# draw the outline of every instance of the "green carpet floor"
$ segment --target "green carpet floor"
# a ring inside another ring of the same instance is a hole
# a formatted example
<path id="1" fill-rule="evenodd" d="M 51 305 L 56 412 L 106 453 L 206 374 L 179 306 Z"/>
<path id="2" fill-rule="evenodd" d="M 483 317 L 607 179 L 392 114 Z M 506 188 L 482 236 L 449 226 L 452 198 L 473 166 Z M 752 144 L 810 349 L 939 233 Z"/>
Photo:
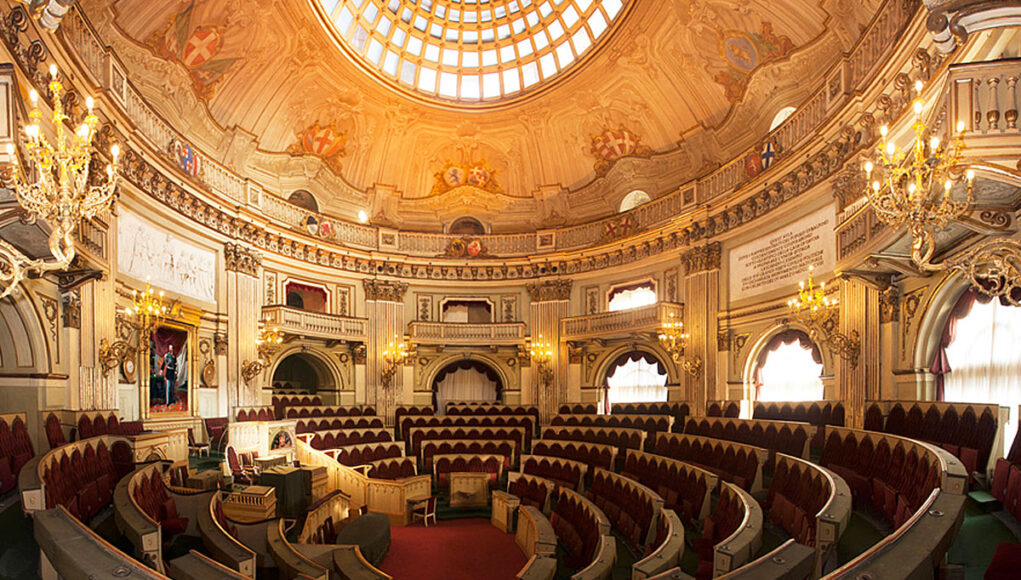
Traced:
<path id="1" fill-rule="evenodd" d="M 838 564 L 842 565 L 860 555 L 883 538 L 884 534 L 874 526 L 858 512 L 852 512 L 848 527 L 843 534 L 837 544 L 837 552 Z"/>
<path id="2" fill-rule="evenodd" d="M 999 542 L 1019 542 L 1013 532 L 990 512 L 985 512 L 974 500 L 968 499 L 965 505 L 965 517 L 958 535 L 948 552 L 948 562 L 964 566 L 965 580 L 981 580 Z"/>

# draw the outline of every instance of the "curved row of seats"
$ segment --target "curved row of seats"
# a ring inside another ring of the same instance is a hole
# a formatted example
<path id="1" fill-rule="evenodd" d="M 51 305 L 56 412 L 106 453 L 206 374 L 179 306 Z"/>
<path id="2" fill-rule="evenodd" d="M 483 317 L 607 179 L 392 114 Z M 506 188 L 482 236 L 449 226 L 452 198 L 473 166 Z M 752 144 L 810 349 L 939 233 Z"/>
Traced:
<path id="1" fill-rule="evenodd" d="M 298 419 L 296 422 L 296 433 L 304 433 L 331 430 L 356 429 L 381 429 L 385 427 L 382 418 L 375 416 L 359 416 L 357 417 L 340 417 L 316 419 Z"/>
<path id="2" fill-rule="evenodd" d="M 502 456 L 494 455 L 455 454 L 453 455 L 439 455 L 435 457 L 434 469 L 433 474 L 437 487 L 443 489 L 449 489 L 451 473 L 469 472 L 474 473 L 489 473 L 489 488 L 495 489 L 503 473 L 502 469 L 503 461 Z"/>
<path id="3" fill-rule="evenodd" d="M 389 442 L 393 441 L 391 432 L 384 428 L 372 428 L 368 429 L 348 429 L 321 431 L 301 434 L 300 438 L 307 441 L 314 449 L 323 450 L 349 445 L 366 443 Z"/>
<path id="4" fill-rule="evenodd" d="M 556 505 L 550 518 L 550 522 L 560 544 L 564 551 L 563 562 L 568 568 L 577 570 L 586 568 L 594 561 L 601 544 L 602 537 L 610 532 L 607 517 L 583 498 L 570 490 L 561 490 L 556 497 Z"/>
<path id="5" fill-rule="evenodd" d="M 769 511 L 771 521 L 792 536 L 799 543 L 814 547 L 816 543 L 816 516 L 830 499 L 831 491 L 828 481 L 815 470 L 798 462 L 778 460 L 764 505 Z"/>
<path id="6" fill-rule="evenodd" d="M 579 491 L 582 487 L 582 483 L 588 470 L 588 466 L 582 462 L 556 457 L 529 455 L 523 457 L 521 463 L 521 471 L 526 474 L 537 476 L 552 482 L 557 486 Z"/>
<path id="7" fill-rule="evenodd" d="M 612 526 L 625 540 L 635 553 L 642 554 L 651 537 L 653 527 L 664 502 L 660 496 L 644 485 L 615 473 L 609 471 L 597 469 L 593 477 L 592 483 L 585 496 L 604 512 Z"/>
<path id="8" fill-rule="evenodd" d="M 831 425 L 836 426 L 844 426 L 845 418 L 845 409 L 842 401 L 822 401 L 800 402 L 793 401 L 783 402 L 756 402 L 753 408 L 753 419 L 806 422 L 816 427 Z"/>
<path id="9" fill-rule="evenodd" d="M 43 485 L 47 509 L 62 505 L 77 519 L 87 521 L 110 503 L 118 481 L 134 467 L 131 449 L 125 441 L 115 441 L 110 448 L 102 437 L 69 444 L 49 453 L 40 460 L 38 467 Z"/>
<path id="10" fill-rule="evenodd" d="M 527 429 L 519 426 L 513 427 L 416 427 L 409 429 L 408 438 L 410 442 L 410 455 L 419 455 L 422 449 L 422 445 L 427 441 L 446 440 L 512 441 L 519 453 L 527 448 L 525 445 Z"/>
<path id="11" fill-rule="evenodd" d="M 997 435 L 997 406 L 981 404 L 896 401 L 879 401 L 869 404 L 866 410 L 864 428 L 933 443 L 940 446 L 960 459 L 969 473 L 985 470 Z"/>
<path id="12" fill-rule="evenodd" d="M 271 399 L 271 403 L 274 410 L 274 414 L 275 418 L 280 419 L 284 418 L 284 410 L 288 407 L 301 407 L 322 406 L 322 401 L 321 397 L 317 395 L 281 394 L 274 394 Z"/>
<path id="13" fill-rule="evenodd" d="M 391 458 L 404 457 L 403 445 L 395 442 L 380 442 L 378 443 L 367 443 L 343 446 L 332 450 L 338 463 L 351 467 Z"/>
<path id="14" fill-rule="evenodd" d="M 761 484 L 761 469 L 768 455 L 766 450 L 744 444 L 685 434 L 658 433 L 648 450 L 657 454 L 689 463 L 707 470 L 719 476 L 722 480 L 734 483 L 746 491 L 755 492 Z"/>
<path id="15" fill-rule="evenodd" d="M 628 449 L 642 449 L 646 440 L 647 432 L 639 429 L 612 427 L 583 427 L 565 426 L 555 427 L 551 426 L 542 430 L 542 440 L 563 440 L 588 442 L 609 445 L 617 448 L 617 461 L 624 457 Z"/>
<path id="16" fill-rule="evenodd" d="M 560 457 L 581 462 L 591 466 L 611 470 L 613 469 L 616 452 L 616 448 L 610 445 L 580 441 L 538 440 L 533 443 L 532 450 L 533 455 Z"/>
<path id="17" fill-rule="evenodd" d="M 705 416 L 710 417 L 719 417 L 736 418 L 740 416 L 740 402 L 736 401 L 707 401 Z"/>
<path id="18" fill-rule="evenodd" d="M 574 414 L 598 414 L 600 408 L 594 403 L 566 403 L 559 406 L 557 413 L 561 415 Z"/>
<path id="19" fill-rule="evenodd" d="M 768 420 L 749 420 L 730 418 L 689 418 L 684 427 L 683 433 L 742 443 L 768 449 L 771 456 L 778 452 L 807 459 L 809 455 L 809 441 L 811 437 L 808 424 L 791 422 Z"/>
<path id="20" fill-rule="evenodd" d="M 540 419 L 538 407 L 530 405 L 526 406 L 520 405 L 490 405 L 480 406 L 458 405 L 448 405 L 446 412 L 447 416 L 529 416 L 533 418 L 534 425 L 538 425 Z"/>
<path id="21" fill-rule="evenodd" d="M 685 462 L 649 453 L 631 450 L 628 454 L 621 475 L 632 478 L 658 493 L 663 500 L 665 507 L 677 513 L 685 525 L 693 525 L 708 513 L 710 498 L 718 483 L 718 477 L 710 472 Z"/>
<path id="22" fill-rule="evenodd" d="M 369 462 L 366 474 L 370 478 L 393 480 L 414 476 L 418 474 L 416 461 L 411 457 L 393 457 Z"/>
<path id="23" fill-rule="evenodd" d="M 50 449 L 54 449 L 70 441 L 86 439 L 96 436 L 109 434 L 127 436 L 136 435 L 142 431 L 143 427 L 141 421 L 120 422 L 116 413 L 112 411 L 91 411 L 81 413 L 78 419 L 77 424 L 71 427 L 69 436 L 65 437 L 60 418 L 54 413 L 49 413 L 44 421 L 44 429 Z"/>
<path id="24" fill-rule="evenodd" d="M 880 436 L 877 441 L 867 434 L 861 436 L 853 431 L 830 428 L 819 463 L 838 474 L 849 483 L 855 501 L 870 503 L 879 510 L 894 527 L 901 527 L 928 497 L 930 492 L 941 485 L 940 463 L 920 445 L 908 440 L 892 441 L 886 437 Z"/>
<path id="25" fill-rule="evenodd" d="M 739 559 L 735 553 L 736 560 L 730 563 L 731 569 L 738 567 L 749 559 L 748 552 L 755 554 L 761 544 L 761 512 L 757 512 L 759 516 L 758 527 L 753 520 L 754 501 L 743 497 L 739 489 L 723 484 L 720 491 L 719 499 L 711 515 L 705 520 L 701 538 L 693 540 L 693 546 L 697 552 L 699 564 L 696 573 L 696 580 L 708 580 L 727 570 L 715 571 L 715 554 L 718 549 L 747 526 L 758 531 L 759 535 L 758 541 L 753 541 L 749 550 L 744 553 L 744 559 Z"/>
<path id="26" fill-rule="evenodd" d="M 175 500 L 168 492 L 165 483 L 158 469 L 153 469 L 147 478 L 144 474 L 132 492 L 132 497 L 137 506 L 150 518 L 159 524 L 165 541 L 168 537 L 182 533 L 188 528 L 189 518 L 179 516 Z"/>
<path id="27" fill-rule="evenodd" d="M 433 458 L 437 455 L 464 454 L 473 454 L 500 455 L 505 458 L 503 467 L 505 471 L 510 469 L 516 456 L 514 442 L 509 440 L 425 440 L 422 444 L 420 455 L 424 472 L 433 472 Z"/>
<path id="28" fill-rule="evenodd" d="M 235 408 L 235 421 L 241 422 L 256 421 L 272 421 L 276 419 L 274 407 L 268 406 L 258 406 L 254 407 L 245 407 Z"/>
<path id="29" fill-rule="evenodd" d="M 402 419 L 400 430 L 405 441 L 412 442 L 411 438 L 416 429 L 435 428 L 493 427 L 520 427 L 522 432 L 522 444 L 530 448 L 536 424 L 530 416 L 465 416 L 447 417 L 425 416 L 410 416 Z"/>
<path id="30" fill-rule="evenodd" d="M 409 416 L 431 416 L 435 415 L 435 409 L 430 405 L 415 405 L 407 406 L 403 405 L 396 407 L 394 415 L 394 424 L 397 430 L 397 436 L 401 437 L 400 427 L 403 418 Z"/>
<path id="31" fill-rule="evenodd" d="M 670 431 L 675 423 L 672 415 L 641 415 L 633 414 L 611 415 L 585 415 L 569 414 L 553 416 L 549 425 L 555 426 L 610 427 L 639 429 L 649 433 Z"/>
<path id="32" fill-rule="evenodd" d="M 16 486 L 22 467 L 34 457 L 34 449 L 25 422 L 24 414 L 6 414 L 0 416 L 0 493 L 5 493 L 11 490 Z"/>
<path id="33" fill-rule="evenodd" d="M 522 505 L 535 507 L 546 514 L 549 502 L 557 488 L 554 483 L 538 476 L 525 474 L 519 474 L 508 483 L 508 493 L 519 498 Z"/>
<path id="34" fill-rule="evenodd" d="M 285 407 L 282 413 L 284 418 L 334 417 L 357 416 L 374 416 L 377 414 L 374 407 L 368 405 L 334 406 L 315 405 L 313 406 L 291 406 Z"/>

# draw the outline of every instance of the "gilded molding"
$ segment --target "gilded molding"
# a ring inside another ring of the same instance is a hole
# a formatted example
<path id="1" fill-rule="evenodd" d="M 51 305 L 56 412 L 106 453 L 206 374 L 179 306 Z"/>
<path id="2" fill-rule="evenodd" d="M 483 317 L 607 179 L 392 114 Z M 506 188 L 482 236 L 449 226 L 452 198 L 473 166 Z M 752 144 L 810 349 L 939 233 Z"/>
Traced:
<path id="1" fill-rule="evenodd" d="M 262 261 L 262 254 L 254 249 L 250 249 L 240 244 L 236 244 L 231 242 L 227 242 L 224 247 L 225 269 L 254 277 L 258 277 L 258 271 Z"/>
<path id="2" fill-rule="evenodd" d="M 385 281 L 374 279 L 363 279 L 363 285 L 366 296 L 366 300 L 375 301 L 403 302 L 404 295 L 408 288 L 408 283 Z"/>
<path id="3" fill-rule="evenodd" d="M 900 318 L 900 293 L 897 285 L 891 285 L 885 290 L 879 292 L 880 319 L 880 323 L 897 322 Z"/>
<path id="4" fill-rule="evenodd" d="M 696 247 L 681 255 L 681 260 L 686 268 L 687 274 L 690 275 L 701 272 L 705 272 L 719 269 L 721 261 L 722 247 L 720 242 L 715 242 Z"/>
<path id="5" fill-rule="evenodd" d="M 573 282 L 570 278 L 539 283 L 529 284 L 526 287 L 532 302 L 564 301 L 569 300 Z"/>

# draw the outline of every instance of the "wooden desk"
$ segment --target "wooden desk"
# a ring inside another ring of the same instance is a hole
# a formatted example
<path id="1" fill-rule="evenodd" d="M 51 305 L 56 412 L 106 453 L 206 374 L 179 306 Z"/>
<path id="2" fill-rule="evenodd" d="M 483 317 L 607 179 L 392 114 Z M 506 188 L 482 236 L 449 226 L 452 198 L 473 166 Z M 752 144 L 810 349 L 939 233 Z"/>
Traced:
<path id="1" fill-rule="evenodd" d="M 188 476 L 185 486 L 192 489 L 205 490 L 213 490 L 217 489 L 217 485 L 220 478 L 220 472 L 217 470 L 207 470 L 202 472 L 196 473 Z"/>
<path id="2" fill-rule="evenodd" d="M 488 504 L 489 498 L 489 486 L 490 474 L 481 472 L 450 472 L 450 505 L 456 507 L 484 506 Z"/>
<path id="3" fill-rule="evenodd" d="M 231 493 L 223 500 L 223 510 L 227 517 L 242 522 L 253 522 L 265 520 L 276 516 L 276 507 L 277 501 L 274 488 L 263 486 L 249 486 L 243 490 Z"/>
<path id="4" fill-rule="evenodd" d="M 270 469 L 277 466 L 284 466 L 289 464 L 288 455 L 274 455 L 276 456 L 262 457 L 258 457 L 253 460 L 260 472 Z"/>

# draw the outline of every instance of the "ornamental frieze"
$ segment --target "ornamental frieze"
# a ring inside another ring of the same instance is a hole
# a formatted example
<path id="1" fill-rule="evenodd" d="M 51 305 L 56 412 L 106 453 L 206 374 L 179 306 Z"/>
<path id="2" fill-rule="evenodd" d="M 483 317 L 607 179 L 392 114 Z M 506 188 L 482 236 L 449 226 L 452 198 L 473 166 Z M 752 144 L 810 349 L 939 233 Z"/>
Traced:
<path id="1" fill-rule="evenodd" d="M 561 279 L 552 281 L 534 284 L 528 284 L 527 289 L 532 302 L 562 301 L 569 300 L 572 286 L 572 280 L 568 279 Z"/>
<path id="2" fill-rule="evenodd" d="M 687 274 L 689 275 L 701 272 L 716 270 L 720 269 L 721 255 L 721 242 L 714 242 L 693 248 L 681 256 L 681 261 L 685 265 Z"/>
<path id="3" fill-rule="evenodd" d="M 262 260 L 262 254 L 257 251 L 236 243 L 228 242 L 224 245 L 225 268 L 228 271 L 232 271 L 251 276 L 257 276 Z"/>
<path id="4" fill-rule="evenodd" d="M 363 284 L 366 295 L 366 300 L 375 301 L 403 302 L 404 294 L 408 288 L 408 283 L 392 282 L 373 279 L 364 279 Z"/>

